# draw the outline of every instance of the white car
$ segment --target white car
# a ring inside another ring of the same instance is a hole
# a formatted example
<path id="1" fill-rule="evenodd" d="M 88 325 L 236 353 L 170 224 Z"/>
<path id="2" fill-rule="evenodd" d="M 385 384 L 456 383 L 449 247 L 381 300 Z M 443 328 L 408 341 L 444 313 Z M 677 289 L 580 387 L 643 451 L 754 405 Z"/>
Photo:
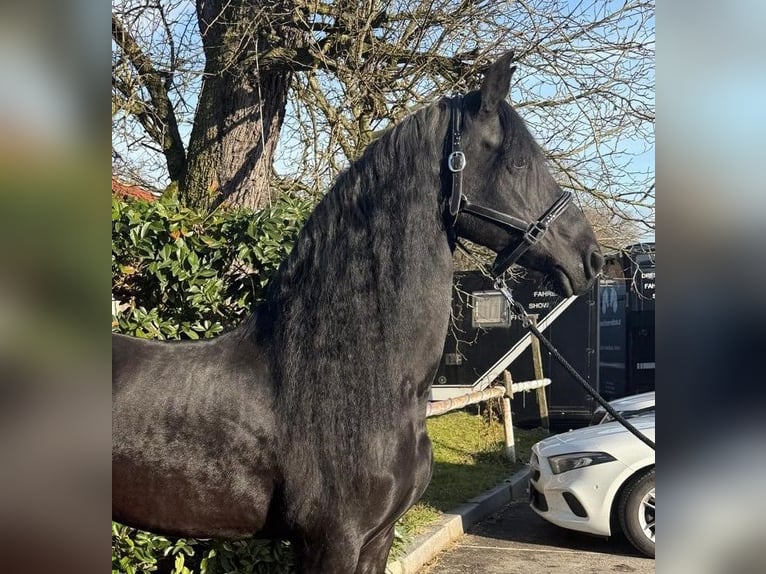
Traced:
<path id="1" fill-rule="evenodd" d="M 644 554 L 653 557 L 655 552 L 655 453 L 652 449 L 628 431 L 618 421 L 583 428 L 546 438 L 533 446 L 530 461 L 530 504 L 532 509 L 543 518 L 561 527 L 607 537 L 613 534 L 613 521 L 618 522 L 629 541 Z M 631 423 L 652 441 L 655 436 L 655 418 L 654 413 L 631 419 Z"/>
<path id="2" fill-rule="evenodd" d="M 618 399 L 609 402 L 609 405 L 625 418 L 630 418 L 655 412 L 655 392 L 651 391 L 644 393 L 628 396 Z M 592 416 L 590 424 L 601 424 L 615 420 L 603 407 L 598 406 Z"/>

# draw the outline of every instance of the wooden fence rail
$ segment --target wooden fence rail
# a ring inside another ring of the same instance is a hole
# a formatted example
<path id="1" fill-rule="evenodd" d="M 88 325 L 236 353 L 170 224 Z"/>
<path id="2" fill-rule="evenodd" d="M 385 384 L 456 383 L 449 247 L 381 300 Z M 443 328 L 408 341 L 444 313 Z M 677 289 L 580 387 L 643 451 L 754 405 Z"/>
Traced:
<path id="1" fill-rule="evenodd" d="M 505 370 L 503 374 L 503 386 L 492 386 L 480 391 L 473 392 L 457 397 L 440 401 L 428 402 L 426 417 L 438 416 L 462 408 L 469 405 L 487 401 L 493 398 L 502 398 L 503 421 L 506 453 L 511 462 L 515 462 L 516 458 L 510 401 L 514 393 L 537 390 L 539 405 L 541 417 L 547 419 L 547 403 L 545 399 L 544 387 L 551 383 L 550 379 L 542 378 L 513 384 L 509 371 Z"/>
<path id="2" fill-rule="evenodd" d="M 474 392 L 464 395 L 440 401 L 429 402 L 427 408 L 427 417 L 437 416 L 473 404 L 486 401 L 495 398 L 501 398 L 505 393 L 505 388 L 500 386 L 495 386 L 479 391 Z"/>

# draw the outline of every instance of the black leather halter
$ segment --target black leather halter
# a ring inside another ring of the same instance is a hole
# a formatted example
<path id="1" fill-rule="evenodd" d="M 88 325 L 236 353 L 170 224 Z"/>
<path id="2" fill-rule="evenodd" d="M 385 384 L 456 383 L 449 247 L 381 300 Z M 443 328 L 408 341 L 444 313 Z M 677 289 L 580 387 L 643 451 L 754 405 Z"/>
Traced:
<path id="1" fill-rule="evenodd" d="M 461 212 L 471 214 L 508 231 L 521 232 L 522 236 L 519 242 L 510 244 L 497 254 L 491 272 L 496 278 L 519 260 L 523 253 L 542 239 L 548 228 L 565 210 L 573 199 L 572 191 L 565 191 L 539 219 L 531 223 L 505 213 L 483 206 L 472 204 L 462 192 L 462 173 L 466 165 L 466 159 L 461 146 L 461 136 L 463 101 L 463 95 L 456 95 L 450 100 L 451 110 L 451 151 L 447 159 L 447 166 L 452 174 L 451 194 L 449 200 L 449 212 L 453 219 L 453 226 Z"/>

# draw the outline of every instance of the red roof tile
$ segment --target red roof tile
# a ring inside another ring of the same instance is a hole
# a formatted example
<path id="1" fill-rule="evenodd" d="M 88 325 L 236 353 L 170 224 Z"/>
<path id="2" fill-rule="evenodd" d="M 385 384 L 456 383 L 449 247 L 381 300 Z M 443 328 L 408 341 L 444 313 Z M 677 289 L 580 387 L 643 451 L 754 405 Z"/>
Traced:
<path id="1" fill-rule="evenodd" d="M 127 197 L 141 199 L 147 201 L 154 201 L 158 198 L 151 192 L 138 186 L 126 184 L 119 181 L 113 177 L 112 180 L 112 193 L 123 198 Z"/>

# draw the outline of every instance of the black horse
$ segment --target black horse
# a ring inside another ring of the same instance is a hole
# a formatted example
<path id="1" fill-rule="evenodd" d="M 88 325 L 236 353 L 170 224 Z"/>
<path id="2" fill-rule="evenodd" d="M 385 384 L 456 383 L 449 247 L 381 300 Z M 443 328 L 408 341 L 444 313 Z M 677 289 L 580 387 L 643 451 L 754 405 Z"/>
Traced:
<path id="1" fill-rule="evenodd" d="M 545 158 L 518 115 L 505 100 L 513 71 L 510 53 L 489 67 L 481 88 L 457 100 L 445 98 L 409 116 L 369 146 L 339 178 L 314 211 L 267 289 L 267 297 L 246 323 L 219 338 L 198 342 L 156 342 L 115 335 L 113 339 L 113 517 L 123 523 L 162 534 L 208 538 L 278 537 L 292 539 L 301 572 L 343 573 L 384 572 L 396 520 L 420 497 L 430 480 L 432 457 L 424 420 L 429 389 L 440 359 L 450 316 L 452 253 L 458 235 L 499 252 L 519 242 L 521 234 L 465 210 L 455 221 L 449 209 L 454 177 L 462 176 L 460 192 L 470 201 L 527 221 L 536 219 L 563 194 L 546 168 Z M 518 263 L 543 273 L 562 296 L 587 290 L 603 263 L 592 229 L 578 208 L 569 204 L 544 238 L 523 253 Z M 465 167 L 446 160 L 456 142 L 451 125 L 457 116 Z"/>

